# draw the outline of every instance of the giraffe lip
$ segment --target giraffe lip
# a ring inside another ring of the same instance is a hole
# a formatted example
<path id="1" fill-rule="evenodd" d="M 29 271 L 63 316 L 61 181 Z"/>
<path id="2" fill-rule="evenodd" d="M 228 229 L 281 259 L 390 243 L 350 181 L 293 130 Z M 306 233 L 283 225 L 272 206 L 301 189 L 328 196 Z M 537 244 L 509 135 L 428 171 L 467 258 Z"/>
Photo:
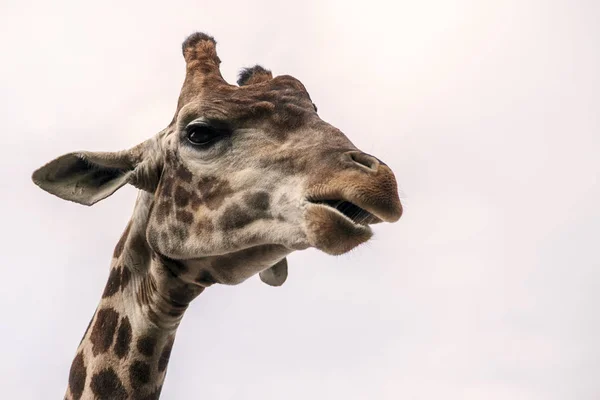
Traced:
<path id="1" fill-rule="evenodd" d="M 368 225 L 382 222 L 382 220 L 375 215 L 361 207 L 347 200 L 339 199 L 308 199 L 308 202 L 314 204 L 323 206 L 329 210 L 341 215 L 355 225 L 367 226 Z"/>

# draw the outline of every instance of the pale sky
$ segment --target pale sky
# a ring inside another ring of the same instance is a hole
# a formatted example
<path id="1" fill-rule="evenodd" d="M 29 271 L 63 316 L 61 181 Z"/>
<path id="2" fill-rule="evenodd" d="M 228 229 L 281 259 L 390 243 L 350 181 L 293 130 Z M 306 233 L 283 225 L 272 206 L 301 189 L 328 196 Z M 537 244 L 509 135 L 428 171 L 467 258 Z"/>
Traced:
<path id="1" fill-rule="evenodd" d="M 3 117 L 2 198 L 3 217 L 0 296 L 4 309 L 0 330 L 2 398 L 37 399 L 62 398 L 77 345 L 95 309 L 107 279 L 112 251 L 133 209 L 136 191 L 129 187 L 89 209 L 39 191 L 29 179 L 32 171 L 56 156 L 75 150 L 121 150 L 135 145 L 164 128 L 172 118 L 185 70 L 179 45 L 189 33 L 202 30 L 216 37 L 224 78 L 234 83 L 238 69 L 260 62 L 276 75 L 290 74 L 304 82 L 323 119 L 343 130 L 359 148 L 384 160 L 396 173 L 406 211 L 398 224 L 375 226 L 376 238 L 347 255 L 334 257 L 312 250 L 291 254 L 289 279 L 282 288 L 267 287 L 256 277 L 236 287 L 212 287 L 195 300 L 180 326 L 163 391 L 163 399 L 380 399 L 591 400 L 600 398 L 600 257 L 597 248 L 600 231 L 600 24 L 600 1 L 475 0 L 367 1 L 301 1 L 134 2 L 30 1 L 3 0 L 0 6 L 0 103 Z"/>

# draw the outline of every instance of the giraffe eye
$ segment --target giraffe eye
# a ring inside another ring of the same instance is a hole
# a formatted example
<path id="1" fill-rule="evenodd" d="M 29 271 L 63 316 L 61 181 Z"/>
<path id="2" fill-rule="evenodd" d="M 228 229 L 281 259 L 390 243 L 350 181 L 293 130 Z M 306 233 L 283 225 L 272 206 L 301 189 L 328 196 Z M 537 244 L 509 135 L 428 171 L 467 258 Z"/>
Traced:
<path id="1" fill-rule="evenodd" d="M 221 131 L 209 125 L 203 124 L 196 124 L 188 126 L 187 131 L 187 138 L 190 143 L 194 145 L 201 146 L 205 146 L 218 140 L 222 135 Z"/>

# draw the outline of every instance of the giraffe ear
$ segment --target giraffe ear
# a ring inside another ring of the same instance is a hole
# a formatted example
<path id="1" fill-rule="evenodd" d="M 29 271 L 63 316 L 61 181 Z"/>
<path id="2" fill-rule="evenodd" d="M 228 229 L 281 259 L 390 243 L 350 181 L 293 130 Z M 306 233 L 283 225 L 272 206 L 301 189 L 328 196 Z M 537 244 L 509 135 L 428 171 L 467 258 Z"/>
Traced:
<path id="1" fill-rule="evenodd" d="M 130 183 L 141 189 L 153 191 L 160 175 L 156 168 L 148 168 L 149 161 L 143 155 L 143 146 L 139 145 L 128 151 L 116 152 L 80 152 L 68 153 L 53 160 L 35 171 L 32 176 L 33 182 L 44 190 L 63 199 L 90 206 L 107 197 L 126 184 Z"/>
<path id="2" fill-rule="evenodd" d="M 280 286 L 286 281 L 288 274 L 288 270 L 287 259 L 285 258 L 273 266 L 263 271 L 259 274 L 261 280 L 265 283 L 271 286 Z"/>

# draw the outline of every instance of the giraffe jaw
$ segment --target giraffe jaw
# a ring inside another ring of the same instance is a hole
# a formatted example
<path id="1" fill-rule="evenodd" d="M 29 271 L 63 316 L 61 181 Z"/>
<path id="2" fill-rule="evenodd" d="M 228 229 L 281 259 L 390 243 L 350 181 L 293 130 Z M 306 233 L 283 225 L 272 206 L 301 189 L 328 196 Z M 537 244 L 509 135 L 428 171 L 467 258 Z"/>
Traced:
<path id="1" fill-rule="evenodd" d="M 337 209 L 329 205 L 315 202 L 308 202 L 305 213 L 305 217 L 307 229 L 307 235 L 310 245 L 331 255 L 339 255 L 347 252 L 359 245 L 369 240 L 373 234 L 371 229 L 368 225 L 357 223 Z"/>

